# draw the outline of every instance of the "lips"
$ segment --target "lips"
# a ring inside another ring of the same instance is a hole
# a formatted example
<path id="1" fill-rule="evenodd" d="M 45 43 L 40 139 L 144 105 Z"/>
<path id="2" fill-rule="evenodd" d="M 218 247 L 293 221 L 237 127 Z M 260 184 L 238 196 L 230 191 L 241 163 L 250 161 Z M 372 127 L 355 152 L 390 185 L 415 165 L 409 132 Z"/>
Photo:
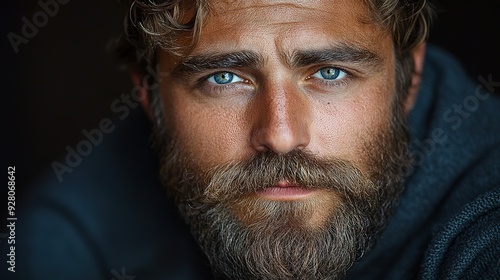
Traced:
<path id="1" fill-rule="evenodd" d="M 257 192 L 257 194 L 263 198 L 273 200 L 289 200 L 304 199 L 311 195 L 315 190 L 308 188 L 295 184 L 290 183 L 285 181 L 280 181 L 279 183 L 275 184 Z"/>

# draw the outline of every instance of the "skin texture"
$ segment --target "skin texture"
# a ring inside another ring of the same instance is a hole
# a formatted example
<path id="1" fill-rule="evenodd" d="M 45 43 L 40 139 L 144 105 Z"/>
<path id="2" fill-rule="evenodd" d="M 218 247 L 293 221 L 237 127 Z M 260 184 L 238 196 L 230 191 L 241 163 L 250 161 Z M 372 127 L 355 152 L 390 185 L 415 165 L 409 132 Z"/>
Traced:
<path id="1" fill-rule="evenodd" d="M 168 74 L 160 86 L 168 128 L 174 131 L 182 149 L 189 151 L 197 163 L 205 168 L 214 165 L 245 159 L 258 152 L 269 150 L 284 154 L 294 149 L 304 149 L 319 157 L 335 156 L 357 163 L 362 170 L 367 168 L 360 159 L 363 141 L 388 121 L 392 95 L 395 86 L 394 59 L 391 37 L 379 28 L 362 22 L 368 16 L 362 4 L 351 1 L 338 1 L 334 4 L 330 1 L 314 1 L 290 3 L 271 1 L 246 1 L 242 2 L 223 2 L 214 4 L 202 30 L 199 43 L 190 55 L 224 54 L 245 50 L 253 51 L 263 57 L 263 64 L 258 67 L 220 68 L 177 77 Z M 342 45 L 352 46 L 372 52 L 379 60 L 377 67 L 357 62 L 329 61 L 294 67 L 287 64 L 284 57 L 298 51 L 327 49 Z M 200 87 L 199 80 L 218 71 L 229 71 L 236 74 L 244 80 L 218 92 L 215 85 L 202 82 Z M 334 85 L 324 85 L 320 79 L 311 76 L 321 68 L 328 66 L 341 67 L 350 73 Z M 172 74 L 179 62 L 172 63 L 172 57 L 163 52 L 160 56 L 160 71 Z"/>

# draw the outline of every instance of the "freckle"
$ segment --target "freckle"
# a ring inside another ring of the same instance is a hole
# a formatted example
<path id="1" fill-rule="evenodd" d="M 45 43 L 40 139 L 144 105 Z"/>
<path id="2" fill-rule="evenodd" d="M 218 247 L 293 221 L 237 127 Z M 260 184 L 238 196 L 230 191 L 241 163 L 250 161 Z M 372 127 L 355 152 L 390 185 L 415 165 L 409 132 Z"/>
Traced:
<path id="1" fill-rule="evenodd" d="M 330 102 L 327 102 L 328 105 L 330 105 Z"/>

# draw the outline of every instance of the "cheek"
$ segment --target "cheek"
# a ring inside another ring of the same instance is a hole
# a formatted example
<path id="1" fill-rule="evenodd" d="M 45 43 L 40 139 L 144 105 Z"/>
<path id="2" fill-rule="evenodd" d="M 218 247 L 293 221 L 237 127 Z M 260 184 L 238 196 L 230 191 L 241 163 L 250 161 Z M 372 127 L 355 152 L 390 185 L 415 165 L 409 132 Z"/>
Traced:
<path id="1" fill-rule="evenodd" d="M 168 90 L 163 94 L 165 115 L 167 126 L 172 136 L 178 141 L 179 147 L 182 151 L 184 155 L 188 156 L 195 164 L 205 168 L 213 165 L 227 162 L 241 157 L 238 153 L 241 149 L 242 144 L 246 140 L 245 136 L 247 135 L 242 125 L 243 121 L 241 118 L 242 112 L 237 108 L 232 107 L 228 108 L 195 102 L 191 102 L 189 95 L 173 90 Z"/>
<path id="2" fill-rule="evenodd" d="M 313 130 L 315 140 L 313 151 L 321 155 L 334 156 L 354 162 L 363 169 L 367 168 L 364 155 L 366 143 L 374 140 L 378 132 L 389 124 L 391 112 L 392 88 L 389 86 L 376 86 L 359 89 L 355 98 L 350 98 L 326 105 L 319 106 L 314 112 Z"/>

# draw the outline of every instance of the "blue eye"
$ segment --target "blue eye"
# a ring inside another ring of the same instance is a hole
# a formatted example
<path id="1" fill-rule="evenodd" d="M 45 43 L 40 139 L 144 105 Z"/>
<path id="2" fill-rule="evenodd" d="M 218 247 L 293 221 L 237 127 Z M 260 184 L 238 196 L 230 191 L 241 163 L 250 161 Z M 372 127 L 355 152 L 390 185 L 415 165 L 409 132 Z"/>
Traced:
<path id="1" fill-rule="evenodd" d="M 243 79 L 236 75 L 230 72 L 219 72 L 210 76 L 207 80 L 208 82 L 221 85 L 226 84 L 243 81 Z"/>
<path id="2" fill-rule="evenodd" d="M 333 67 L 324 67 L 312 75 L 314 77 L 327 80 L 336 80 L 344 78 L 347 74 L 345 72 L 337 68 Z"/>

